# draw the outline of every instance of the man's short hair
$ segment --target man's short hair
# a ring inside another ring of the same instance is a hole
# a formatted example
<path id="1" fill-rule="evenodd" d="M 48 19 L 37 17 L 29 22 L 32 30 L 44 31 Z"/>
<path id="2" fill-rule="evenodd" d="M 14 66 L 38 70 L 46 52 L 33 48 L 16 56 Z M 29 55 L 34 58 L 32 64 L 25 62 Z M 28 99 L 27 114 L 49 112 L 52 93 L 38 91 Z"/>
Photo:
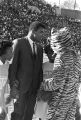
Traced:
<path id="1" fill-rule="evenodd" d="M 29 28 L 29 32 L 30 30 L 35 31 L 36 31 L 40 28 L 42 28 L 46 29 L 47 27 L 47 25 L 38 21 L 35 21 L 31 23 Z"/>

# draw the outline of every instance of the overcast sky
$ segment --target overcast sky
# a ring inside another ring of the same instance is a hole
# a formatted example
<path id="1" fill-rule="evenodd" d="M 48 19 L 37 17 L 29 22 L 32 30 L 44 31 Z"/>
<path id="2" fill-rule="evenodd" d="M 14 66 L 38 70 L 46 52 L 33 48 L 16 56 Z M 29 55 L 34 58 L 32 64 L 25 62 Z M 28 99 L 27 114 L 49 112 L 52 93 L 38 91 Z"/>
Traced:
<path id="1" fill-rule="evenodd" d="M 81 10 L 81 0 L 44 0 L 47 2 L 51 4 L 52 5 L 54 5 L 55 2 L 57 6 L 58 5 L 60 4 L 61 5 L 65 2 L 63 1 L 67 1 L 72 2 L 70 1 L 75 2 L 76 1 L 78 5 L 78 8 L 77 9 Z"/>

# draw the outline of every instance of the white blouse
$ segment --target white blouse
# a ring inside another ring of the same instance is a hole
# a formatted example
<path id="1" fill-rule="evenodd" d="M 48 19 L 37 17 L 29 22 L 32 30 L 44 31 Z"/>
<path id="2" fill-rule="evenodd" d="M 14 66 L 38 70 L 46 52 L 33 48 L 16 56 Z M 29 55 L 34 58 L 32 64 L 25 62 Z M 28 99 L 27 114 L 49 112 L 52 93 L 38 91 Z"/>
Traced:
<path id="1" fill-rule="evenodd" d="M 6 82 L 7 82 L 8 74 L 9 63 L 5 63 L 7 64 L 3 64 L 1 65 L 0 63 L 0 89 L 1 89 L 5 86 Z"/>

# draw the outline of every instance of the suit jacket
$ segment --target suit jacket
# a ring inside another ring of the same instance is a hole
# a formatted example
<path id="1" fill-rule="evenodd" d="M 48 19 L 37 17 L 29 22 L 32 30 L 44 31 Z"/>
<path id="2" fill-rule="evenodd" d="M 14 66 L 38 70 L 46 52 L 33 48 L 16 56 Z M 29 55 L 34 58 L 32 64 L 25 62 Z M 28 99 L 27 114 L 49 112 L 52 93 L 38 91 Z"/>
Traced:
<path id="1" fill-rule="evenodd" d="M 31 91 L 31 89 L 34 93 L 35 92 L 37 91 L 39 87 L 41 82 L 42 82 L 43 78 L 42 62 L 43 60 L 43 50 L 41 46 L 39 45 L 37 45 L 37 52 L 36 59 L 34 62 L 32 51 L 30 44 L 28 40 L 24 38 L 20 38 L 22 39 L 17 39 L 17 41 L 14 48 L 14 56 L 12 61 L 12 65 L 11 63 L 9 70 L 9 74 L 10 86 L 12 86 L 14 81 L 17 80 L 19 81 L 19 90 L 23 93 L 28 92 L 26 91 Z"/>

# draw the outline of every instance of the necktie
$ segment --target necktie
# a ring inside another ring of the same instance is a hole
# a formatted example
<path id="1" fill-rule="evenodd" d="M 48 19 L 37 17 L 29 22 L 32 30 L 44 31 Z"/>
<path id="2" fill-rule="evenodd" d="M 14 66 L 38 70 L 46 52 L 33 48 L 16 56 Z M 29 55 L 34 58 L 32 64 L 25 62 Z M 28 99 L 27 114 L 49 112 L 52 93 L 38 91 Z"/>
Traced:
<path id="1" fill-rule="evenodd" d="M 35 48 L 36 46 L 34 41 L 33 43 L 33 56 L 35 61 L 36 57 L 36 52 Z"/>

